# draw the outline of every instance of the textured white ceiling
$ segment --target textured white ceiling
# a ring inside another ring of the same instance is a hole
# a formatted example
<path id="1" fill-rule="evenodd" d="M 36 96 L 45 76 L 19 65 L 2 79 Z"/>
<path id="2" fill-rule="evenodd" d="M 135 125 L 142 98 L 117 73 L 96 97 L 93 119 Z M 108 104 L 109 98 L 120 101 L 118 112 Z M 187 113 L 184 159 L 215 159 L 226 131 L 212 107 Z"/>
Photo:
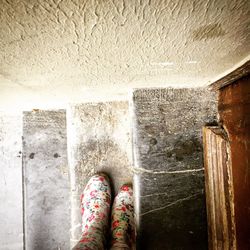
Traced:
<path id="1" fill-rule="evenodd" d="M 134 87 L 185 86 L 191 87 L 205 85 L 244 60 L 249 56 L 250 48 L 249 38 L 250 2 L 246 0 L 140 0 L 11 0 L 0 0 L 0 104 L 26 102 L 35 105 L 39 103 L 57 104 L 71 102 L 78 102 L 106 98 L 124 98 L 128 90 Z"/>

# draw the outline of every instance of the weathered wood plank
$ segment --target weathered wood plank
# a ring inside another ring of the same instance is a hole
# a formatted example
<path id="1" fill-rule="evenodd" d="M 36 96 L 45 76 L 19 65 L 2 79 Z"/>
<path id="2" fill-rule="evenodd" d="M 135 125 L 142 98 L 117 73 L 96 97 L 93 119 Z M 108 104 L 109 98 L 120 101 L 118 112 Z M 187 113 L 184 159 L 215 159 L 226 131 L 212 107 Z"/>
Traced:
<path id="1" fill-rule="evenodd" d="M 235 214 L 236 234 L 237 250 L 242 250 L 249 249 L 250 243 L 250 239 L 249 235 L 250 229 L 250 187 L 250 75 L 249 75 L 220 90 L 219 99 L 219 108 L 220 121 L 227 132 L 229 138 L 231 154 L 233 181 Z"/>
<path id="2" fill-rule="evenodd" d="M 218 127 L 203 127 L 204 156 L 206 193 L 207 214 L 208 222 L 209 244 L 209 248 L 212 250 L 221 250 L 236 249 L 235 227 L 234 220 L 233 192 L 232 181 L 232 175 L 230 157 L 230 146 L 227 138 L 226 138 L 224 130 Z"/>

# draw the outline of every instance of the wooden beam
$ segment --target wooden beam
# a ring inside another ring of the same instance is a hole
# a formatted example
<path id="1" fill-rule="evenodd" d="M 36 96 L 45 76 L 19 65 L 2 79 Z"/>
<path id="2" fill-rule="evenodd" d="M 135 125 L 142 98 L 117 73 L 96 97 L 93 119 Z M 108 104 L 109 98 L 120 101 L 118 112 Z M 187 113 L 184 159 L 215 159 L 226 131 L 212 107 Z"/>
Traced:
<path id="1" fill-rule="evenodd" d="M 210 88 L 213 90 L 218 90 L 226 86 L 243 77 L 249 74 L 250 72 L 250 60 L 249 60 L 241 66 L 233 71 L 227 75 L 214 82 L 210 85 Z"/>

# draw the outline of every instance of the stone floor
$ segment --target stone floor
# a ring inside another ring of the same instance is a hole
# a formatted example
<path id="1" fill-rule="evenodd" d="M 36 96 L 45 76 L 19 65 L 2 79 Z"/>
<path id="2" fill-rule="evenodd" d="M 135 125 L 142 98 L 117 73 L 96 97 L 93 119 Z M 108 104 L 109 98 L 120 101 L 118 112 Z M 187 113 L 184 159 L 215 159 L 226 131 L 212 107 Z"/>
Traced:
<path id="1" fill-rule="evenodd" d="M 0 151 L 1 159 L 0 164 L 2 176 L 0 176 L 1 200 L 7 200 L 0 207 L 0 228 L 1 250 L 22 249 L 24 244 L 27 250 L 40 249 L 60 250 L 68 249 L 75 244 L 80 234 L 80 217 L 79 196 L 87 181 L 92 174 L 99 171 L 107 172 L 113 180 L 113 194 L 124 183 L 134 181 L 136 216 L 138 231 L 137 249 L 150 250 L 207 249 L 206 219 L 201 134 L 202 125 L 216 122 L 217 96 L 206 89 L 143 89 L 134 91 L 132 103 L 124 102 L 90 103 L 70 105 L 67 110 L 35 110 L 15 116 L 0 115 Z"/>
<path id="2" fill-rule="evenodd" d="M 207 237 L 206 210 L 204 188 L 204 172 L 202 154 L 202 126 L 216 122 L 217 100 L 215 94 L 205 89 L 140 89 L 133 92 L 133 117 L 134 135 L 135 161 L 134 165 L 136 191 L 138 234 L 137 249 L 147 250 L 162 250 L 166 249 L 175 250 L 183 249 L 198 250 L 207 249 Z"/>
<path id="3" fill-rule="evenodd" d="M 99 104 L 90 103 L 78 105 L 71 105 L 67 111 L 68 117 L 68 141 L 69 163 L 71 182 L 71 240 L 72 246 L 76 243 L 80 235 L 81 220 L 79 210 L 79 200 L 80 194 L 89 178 L 96 172 L 104 172 L 108 174 L 113 182 L 113 194 L 117 193 L 118 188 L 123 184 L 132 182 L 132 143 L 131 138 L 129 108 L 128 102 L 97 103 Z"/>
<path id="4" fill-rule="evenodd" d="M 11 115 L 13 114 L 0 113 L 0 172 L 1 170 L 0 179 L 0 249 L 3 250 L 22 249 L 23 245 L 23 213 L 22 190 L 22 151 L 22 119 L 21 114 Z"/>
<path id="5" fill-rule="evenodd" d="M 69 179 L 67 159 L 66 111 L 65 110 L 59 111 L 38 111 L 24 112 L 23 117 L 23 165 L 24 187 L 24 208 L 25 214 L 24 218 L 25 228 L 25 245 L 26 249 L 53 250 L 70 248 L 69 240 L 70 234 L 70 204 Z"/>
<path id="6" fill-rule="evenodd" d="M 72 105 L 68 108 L 66 117 L 66 110 L 36 110 L 25 112 L 21 115 L 12 117 L 1 115 L 1 132 L 0 130 L 2 160 L 1 167 L 3 175 L 0 179 L 2 188 L 1 199 L 9 202 L 5 205 L 1 205 L 1 224 L 0 235 L 3 242 L 0 247 L 1 250 L 14 249 L 22 249 L 24 244 L 26 249 L 53 250 L 59 249 L 66 250 L 75 244 L 79 238 L 81 221 L 79 200 L 80 194 L 89 178 L 92 174 L 100 171 L 105 172 L 110 176 L 113 182 L 113 194 L 117 193 L 118 188 L 123 184 L 132 182 L 132 148 L 128 102 L 112 102 L 107 103 Z M 19 128 L 14 128 L 19 122 Z"/>

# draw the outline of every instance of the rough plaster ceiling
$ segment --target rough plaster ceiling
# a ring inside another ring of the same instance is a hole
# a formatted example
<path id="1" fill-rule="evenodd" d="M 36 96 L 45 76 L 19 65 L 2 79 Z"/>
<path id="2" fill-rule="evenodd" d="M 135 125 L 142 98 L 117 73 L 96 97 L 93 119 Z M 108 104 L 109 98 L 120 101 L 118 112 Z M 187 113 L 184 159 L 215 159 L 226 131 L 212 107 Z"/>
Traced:
<path id="1" fill-rule="evenodd" d="M 0 0 L 0 83 L 1 99 L 0 104 L 27 103 L 34 105 L 47 103 L 48 105 L 107 98 L 123 98 L 131 87 L 187 86 L 189 87 L 206 85 L 218 76 L 229 70 L 248 57 L 250 49 L 249 36 L 249 18 L 250 2 L 246 0 L 182 0 L 176 1 L 164 0 L 35 0 Z"/>

